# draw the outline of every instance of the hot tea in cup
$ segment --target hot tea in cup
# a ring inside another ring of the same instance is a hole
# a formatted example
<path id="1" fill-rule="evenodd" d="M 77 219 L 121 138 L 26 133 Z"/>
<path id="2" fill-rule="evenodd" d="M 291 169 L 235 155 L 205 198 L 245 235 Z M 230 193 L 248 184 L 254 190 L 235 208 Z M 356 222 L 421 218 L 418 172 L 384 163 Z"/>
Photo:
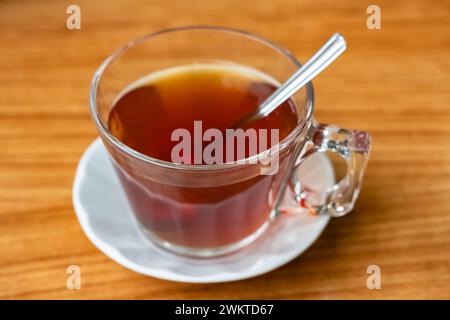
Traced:
<path id="1" fill-rule="evenodd" d="M 152 242 L 173 252 L 198 257 L 211 257 L 231 252 L 245 246 L 259 237 L 279 215 L 282 197 L 289 197 L 299 204 L 292 210 L 335 216 L 344 215 L 352 209 L 359 192 L 370 147 L 370 136 L 364 132 L 341 129 L 336 126 L 320 124 L 313 120 L 313 90 L 310 82 L 269 115 L 242 128 L 232 128 L 235 123 L 256 109 L 283 82 L 300 67 L 299 62 L 288 52 L 263 38 L 239 31 L 215 27 L 188 27 L 161 31 L 130 42 L 107 59 L 95 74 L 92 85 L 90 98 L 92 115 L 139 225 L 144 233 Z M 347 176 L 330 189 L 314 195 L 308 186 L 303 185 L 297 170 L 305 157 L 313 152 L 331 151 L 341 155 L 349 166 Z"/>

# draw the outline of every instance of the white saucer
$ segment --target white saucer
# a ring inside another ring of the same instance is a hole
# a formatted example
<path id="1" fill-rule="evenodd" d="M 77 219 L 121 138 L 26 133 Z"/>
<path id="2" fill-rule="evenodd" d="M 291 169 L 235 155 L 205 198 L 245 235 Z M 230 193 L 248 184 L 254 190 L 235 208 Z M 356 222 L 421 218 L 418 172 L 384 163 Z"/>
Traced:
<path id="1" fill-rule="evenodd" d="M 262 236 L 244 249 L 226 256 L 208 259 L 197 259 L 179 256 L 165 251 L 148 241 L 141 233 L 116 176 L 102 142 L 98 138 L 88 148 L 83 155 L 78 166 L 73 187 L 73 200 L 75 211 L 83 230 L 94 245 L 110 258 L 125 267 L 139 273 L 157 278 L 182 282 L 203 283 L 224 282 L 250 278 L 273 270 L 287 263 L 305 251 L 319 236 L 329 221 L 329 216 L 311 216 L 302 213 L 279 217 L 273 222 Z M 334 173 L 331 163 L 325 154 L 318 153 L 310 157 L 301 167 L 302 180 L 310 189 L 321 190 L 334 184 Z M 283 205 L 295 207 L 295 203 L 285 199 Z"/>

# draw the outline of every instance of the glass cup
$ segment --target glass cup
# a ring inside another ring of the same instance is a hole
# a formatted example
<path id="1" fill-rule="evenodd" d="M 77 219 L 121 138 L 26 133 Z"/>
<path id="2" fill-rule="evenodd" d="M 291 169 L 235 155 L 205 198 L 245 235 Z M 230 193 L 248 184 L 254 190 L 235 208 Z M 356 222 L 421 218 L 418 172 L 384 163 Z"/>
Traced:
<path id="1" fill-rule="evenodd" d="M 94 121 L 139 224 L 145 235 L 156 244 L 172 252 L 197 257 L 211 257 L 228 253 L 243 247 L 259 237 L 274 219 L 282 219 L 280 212 L 280 201 L 287 193 L 310 213 L 329 215 L 335 217 L 344 215 L 352 210 L 359 192 L 370 149 L 370 136 L 365 132 L 342 129 L 333 125 L 320 124 L 313 119 L 314 98 L 312 83 L 308 84 L 292 96 L 296 108 L 297 124 L 294 130 L 277 145 L 276 152 L 255 155 L 261 159 L 277 156 L 278 170 L 273 175 L 262 174 L 265 161 L 246 161 L 235 163 L 200 165 L 178 164 L 164 161 L 141 154 L 124 144 L 107 129 L 108 117 L 116 99 L 124 88 L 142 77 L 167 68 L 197 63 L 222 64 L 234 63 L 258 70 L 282 83 L 301 66 L 288 51 L 261 37 L 245 32 L 217 27 L 198 26 L 163 30 L 132 41 L 107 58 L 94 75 L 90 93 L 90 107 Z M 344 178 L 321 194 L 311 194 L 298 177 L 297 171 L 303 160 L 313 153 L 327 151 L 337 153 L 347 162 L 348 170 Z"/>

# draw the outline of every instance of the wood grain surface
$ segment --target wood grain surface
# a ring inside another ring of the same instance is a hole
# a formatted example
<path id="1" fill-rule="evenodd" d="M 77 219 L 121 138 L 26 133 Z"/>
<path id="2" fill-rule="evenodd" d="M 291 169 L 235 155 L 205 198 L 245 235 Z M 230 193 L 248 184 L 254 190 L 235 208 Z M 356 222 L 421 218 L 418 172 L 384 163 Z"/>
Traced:
<path id="1" fill-rule="evenodd" d="M 450 2 L 446 0 L 383 1 L 287 0 L 225 0 L 203 1 L 166 0 L 100 1 L 79 0 L 74 3 L 81 7 L 81 30 L 67 30 L 66 25 L 66 8 L 72 1 L 3 1 L 0 8 L 0 298 L 85 299 L 118 298 L 129 299 L 238 298 L 313 299 L 450 298 Z M 369 131 L 373 136 L 373 150 L 360 198 L 354 211 L 346 217 L 333 220 L 319 239 L 306 253 L 277 270 L 249 280 L 219 284 L 187 284 L 165 281 L 139 275 L 116 264 L 93 246 L 81 230 L 72 206 L 71 192 L 75 169 L 82 152 L 97 135 L 88 110 L 88 92 L 92 74 L 106 56 L 129 39 L 163 28 L 193 24 L 214 24 L 248 30 L 274 40 L 304 60 L 333 32 L 340 31 L 347 39 L 350 48 L 330 69 L 314 81 L 316 92 L 316 117 L 323 122 Z M 72 264 L 80 265 L 82 273 L 82 289 L 69 291 L 66 286 L 66 267 Z M 382 15 L 382 30 L 369 30 L 366 26 L 368 4 L 379 4 Z M 368 265 L 379 265 L 382 273 L 382 290 L 369 290 L 366 286 Z"/>

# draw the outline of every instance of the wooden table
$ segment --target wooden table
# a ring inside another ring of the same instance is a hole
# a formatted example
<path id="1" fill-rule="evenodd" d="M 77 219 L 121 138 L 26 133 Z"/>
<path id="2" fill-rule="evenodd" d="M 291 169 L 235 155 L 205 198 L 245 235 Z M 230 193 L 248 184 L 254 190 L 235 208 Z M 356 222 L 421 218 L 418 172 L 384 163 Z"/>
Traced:
<path id="1" fill-rule="evenodd" d="M 167 0 L 103 1 L 80 0 L 75 3 L 81 7 L 81 30 L 67 30 L 66 23 L 68 1 L 1 1 L 0 7 L 0 298 L 58 298 L 69 299 L 92 298 L 176 298 L 274 298 L 278 299 L 319 298 L 368 298 L 450 298 L 450 27 L 450 3 L 446 1 L 376 1 L 381 9 L 382 30 L 369 30 L 366 26 L 368 1 L 301 0 L 259 1 L 224 0 L 204 1 Z M 94 71 L 108 54 L 131 38 L 163 28 L 190 24 L 214 24 L 248 30 L 275 40 L 304 61 L 332 32 L 338 31 L 346 36 L 350 48 L 331 69 L 314 81 L 317 100 L 316 116 L 322 121 L 369 131 L 373 136 L 373 151 L 360 198 L 354 212 L 343 218 L 333 220 L 319 239 L 306 253 L 276 271 L 249 280 L 219 284 L 184 284 L 155 279 L 134 273 L 113 262 L 92 245 L 80 228 L 72 206 L 71 191 L 76 165 L 83 151 L 97 135 L 88 110 L 89 83 Z M 66 286 L 66 267 L 72 264 L 80 265 L 82 273 L 82 289 L 69 291 Z M 369 290 L 366 286 L 368 265 L 379 265 L 382 276 L 382 290 Z"/>

